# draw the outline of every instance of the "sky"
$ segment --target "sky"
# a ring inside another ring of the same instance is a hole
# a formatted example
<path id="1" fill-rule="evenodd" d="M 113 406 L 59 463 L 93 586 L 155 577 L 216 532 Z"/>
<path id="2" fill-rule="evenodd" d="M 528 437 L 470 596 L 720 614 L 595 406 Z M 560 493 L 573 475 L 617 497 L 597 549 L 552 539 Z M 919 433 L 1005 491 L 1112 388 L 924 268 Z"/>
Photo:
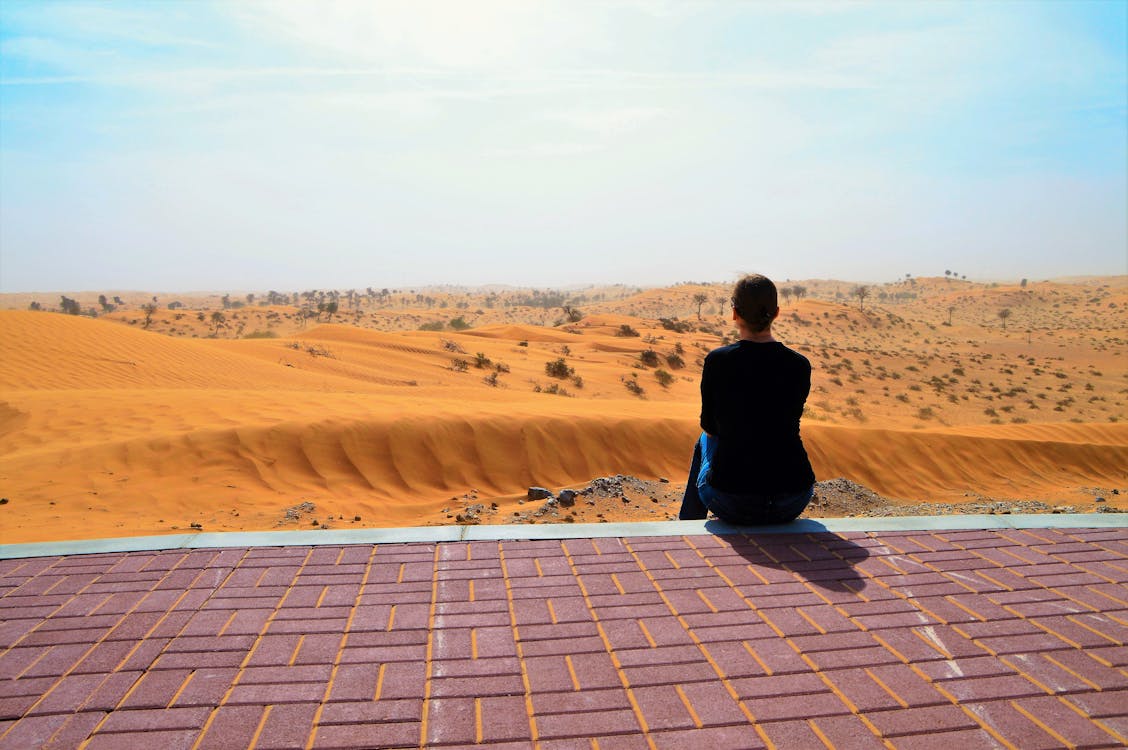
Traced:
<path id="1" fill-rule="evenodd" d="M 875 282 L 952 272 L 978 281 L 1128 273 L 1128 1 L 771 2 L 630 0 L 335 2 L 165 0 L 90 2 L 4 0 L 0 5 L 0 292 L 68 290 L 235 291 L 504 284 L 550 287 L 611 283 L 651 286 L 687 281 L 729 281 L 749 271 L 784 279 L 823 278 Z"/>

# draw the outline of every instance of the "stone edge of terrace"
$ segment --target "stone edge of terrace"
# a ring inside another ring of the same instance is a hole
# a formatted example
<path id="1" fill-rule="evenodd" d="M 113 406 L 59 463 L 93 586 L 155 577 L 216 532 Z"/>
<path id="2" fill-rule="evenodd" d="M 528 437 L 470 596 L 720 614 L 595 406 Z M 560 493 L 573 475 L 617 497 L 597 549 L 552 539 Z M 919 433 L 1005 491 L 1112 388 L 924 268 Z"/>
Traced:
<path id="1" fill-rule="evenodd" d="M 788 524 L 750 527 L 735 526 L 716 520 L 570 524 L 498 525 L 461 525 L 418 527 L 239 532 L 198 532 L 182 534 L 9 544 L 0 544 L 0 559 L 7 559 L 187 549 L 455 542 L 647 537 L 701 535 L 743 535 L 841 533 L 1064 528 L 1128 528 L 1128 514 L 1090 514 L 1033 514 L 869 517 L 802 519 Z"/>

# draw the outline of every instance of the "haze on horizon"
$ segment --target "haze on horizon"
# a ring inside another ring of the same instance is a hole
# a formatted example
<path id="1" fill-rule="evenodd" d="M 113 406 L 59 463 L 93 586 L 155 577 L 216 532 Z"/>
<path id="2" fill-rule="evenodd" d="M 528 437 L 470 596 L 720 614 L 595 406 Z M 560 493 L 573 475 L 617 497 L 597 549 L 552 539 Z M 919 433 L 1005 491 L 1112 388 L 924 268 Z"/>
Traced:
<path id="1" fill-rule="evenodd" d="M 973 279 L 1128 274 L 1128 3 L 1116 1 L 931 3 L 542 2 L 25 2 L 0 3 L 0 292 L 115 289 L 184 290 L 397 287 L 428 284 L 564 286 L 589 283 L 666 284 L 688 280 L 725 280 L 750 269 L 781 277 L 880 281 L 952 270 Z"/>

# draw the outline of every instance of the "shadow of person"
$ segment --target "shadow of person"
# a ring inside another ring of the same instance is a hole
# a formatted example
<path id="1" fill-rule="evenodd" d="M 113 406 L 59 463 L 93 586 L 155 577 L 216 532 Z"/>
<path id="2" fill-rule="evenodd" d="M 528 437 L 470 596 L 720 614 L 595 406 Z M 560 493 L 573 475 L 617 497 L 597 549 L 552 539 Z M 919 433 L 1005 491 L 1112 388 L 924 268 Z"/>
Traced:
<path id="1" fill-rule="evenodd" d="M 715 519 L 705 522 L 705 530 L 731 545 L 732 549 L 754 566 L 773 569 L 796 575 L 816 586 L 831 591 L 856 593 L 865 587 L 867 579 L 853 567 L 870 556 L 867 547 L 857 543 L 847 536 L 829 531 L 825 525 L 814 519 L 799 519 L 788 524 L 757 526 L 737 526 Z"/>

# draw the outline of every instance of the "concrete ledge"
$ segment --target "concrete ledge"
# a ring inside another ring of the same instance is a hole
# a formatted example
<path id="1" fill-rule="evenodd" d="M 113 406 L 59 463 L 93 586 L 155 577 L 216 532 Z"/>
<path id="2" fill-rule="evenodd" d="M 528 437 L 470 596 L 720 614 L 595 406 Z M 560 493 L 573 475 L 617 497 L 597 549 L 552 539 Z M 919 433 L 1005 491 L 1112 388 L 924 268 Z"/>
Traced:
<path id="1" fill-rule="evenodd" d="M 802 519 L 789 524 L 773 526 L 739 527 L 715 520 L 623 523 L 448 526 L 322 530 L 243 532 L 215 532 L 0 545 L 0 559 L 5 559 L 177 549 L 415 543 L 627 537 L 744 534 L 748 535 L 894 531 L 931 531 L 985 529 L 1089 528 L 1128 528 L 1128 513 L 1091 514 L 1031 514 L 873 517 Z"/>

